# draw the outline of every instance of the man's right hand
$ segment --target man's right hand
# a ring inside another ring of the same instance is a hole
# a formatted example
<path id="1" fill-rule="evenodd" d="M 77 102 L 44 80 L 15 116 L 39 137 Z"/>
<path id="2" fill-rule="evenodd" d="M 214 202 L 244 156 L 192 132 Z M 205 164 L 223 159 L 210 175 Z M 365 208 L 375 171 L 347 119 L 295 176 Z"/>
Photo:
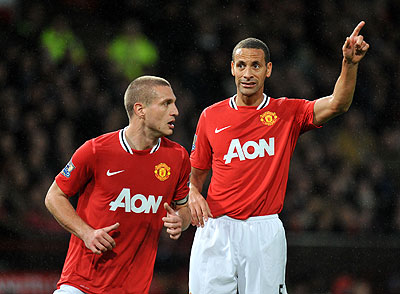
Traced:
<path id="1" fill-rule="evenodd" d="M 208 221 L 208 217 L 213 217 L 210 210 L 207 202 L 203 196 L 198 192 L 194 190 L 196 189 L 191 189 L 189 195 L 189 199 L 188 203 L 191 213 L 191 224 L 194 226 L 200 227 L 198 226 L 204 227 L 204 221 Z"/>
<path id="2" fill-rule="evenodd" d="M 108 234 L 119 227 L 119 223 L 115 223 L 115 224 L 104 228 L 98 229 L 93 229 L 86 233 L 82 238 L 87 248 L 91 250 L 94 254 L 100 254 L 109 250 L 111 251 L 116 245 L 115 240 Z"/>

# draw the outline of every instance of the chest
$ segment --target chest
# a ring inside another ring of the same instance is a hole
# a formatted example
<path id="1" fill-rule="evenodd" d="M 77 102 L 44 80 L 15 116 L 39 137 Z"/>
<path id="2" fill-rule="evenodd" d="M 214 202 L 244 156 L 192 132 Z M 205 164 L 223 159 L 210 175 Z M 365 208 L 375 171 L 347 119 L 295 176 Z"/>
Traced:
<path id="1" fill-rule="evenodd" d="M 286 115 L 280 115 L 275 111 L 265 110 L 263 111 L 255 111 L 244 113 L 234 113 L 229 116 L 217 116 L 208 121 L 207 131 L 208 137 L 214 156 L 218 157 L 222 157 L 229 153 L 229 150 L 242 154 L 247 158 L 257 157 L 266 153 L 273 154 L 277 142 L 283 142 L 282 138 L 286 138 L 290 137 L 291 129 L 293 125 L 294 117 L 290 117 Z"/>
<path id="2" fill-rule="evenodd" d="M 146 197 L 153 194 L 156 198 L 158 195 L 167 196 L 172 195 L 179 179 L 180 167 L 181 163 L 172 156 L 165 155 L 163 156 L 153 156 L 153 154 L 144 156 L 132 154 L 125 154 L 122 156 L 115 156 L 101 157 L 97 159 L 96 169 L 94 174 L 95 188 L 107 192 L 107 194 L 114 195 L 120 193 L 121 190 L 129 191 L 131 195 L 143 195 Z"/>

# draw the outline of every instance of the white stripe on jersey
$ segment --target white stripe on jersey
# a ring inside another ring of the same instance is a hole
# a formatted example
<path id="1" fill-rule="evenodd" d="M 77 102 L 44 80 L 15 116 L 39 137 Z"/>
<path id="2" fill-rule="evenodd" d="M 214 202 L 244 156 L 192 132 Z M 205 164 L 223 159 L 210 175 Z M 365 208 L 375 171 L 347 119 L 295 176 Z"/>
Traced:
<path id="1" fill-rule="evenodd" d="M 126 130 L 128 127 L 123 128 L 125 129 L 120 130 L 119 135 L 120 144 L 125 151 L 131 154 L 133 154 L 133 151 L 130 146 L 127 140 L 126 135 Z M 158 138 L 157 144 L 151 149 L 150 154 L 154 153 L 160 148 L 161 142 L 161 138 Z"/>
<path id="2" fill-rule="evenodd" d="M 125 132 L 127 128 L 126 126 L 124 129 L 120 130 L 119 136 L 120 142 L 121 145 L 123 149 L 127 152 L 131 154 L 133 154 L 133 152 L 129 145 L 125 136 Z"/>
<path id="3" fill-rule="evenodd" d="M 157 144 L 151 149 L 150 154 L 154 153 L 155 152 L 159 149 L 161 142 L 161 138 L 159 138 Z"/>
<path id="4" fill-rule="evenodd" d="M 263 93 L 263 100 L 259 105 L 257 108 L 257 110 L 259 110 L 265 107 L 269 104 L 270 99 L 267 95 Z M 230 107 L 236 110 L 238 110 L 238 108 L 235 99 L 237 95 L 233 95 L 235 96 L 231 97 L 229 103 Z"/>

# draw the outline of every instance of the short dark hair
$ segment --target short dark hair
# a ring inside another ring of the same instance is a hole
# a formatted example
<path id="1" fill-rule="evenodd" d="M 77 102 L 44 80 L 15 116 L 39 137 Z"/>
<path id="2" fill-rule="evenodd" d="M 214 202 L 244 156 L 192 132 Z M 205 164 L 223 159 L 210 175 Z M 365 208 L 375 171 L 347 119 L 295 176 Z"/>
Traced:
<path id="1" fill-rule="evenodd" d="M 125 93 L 124 98 L 124 102 L 125 108 L 129 118 L 134 114 L 133 108 L 135 103 L 140 102 L 149 105 L 155 97 L 154 91 L 154 87 L 160 86 L 164 86 L 171 87 L 170 83 L 166 80 L 162 78 L 154 76 L 142 76 L 137 78 L 130 83 Z"/>
<path id="2" fill-rule="evenodd" d="M 270 60 L 270 52 L 268 46 L 262 41 L 256 38 L 246 38 L 238 43 L 234 48 L 232 54 L 232 61 L 234 61 L 234 56 L 237 49 L 243 48 L 260 49 L 264 51 L 265 58 L 265 62 L 266 64 L 271 61 Z"/>

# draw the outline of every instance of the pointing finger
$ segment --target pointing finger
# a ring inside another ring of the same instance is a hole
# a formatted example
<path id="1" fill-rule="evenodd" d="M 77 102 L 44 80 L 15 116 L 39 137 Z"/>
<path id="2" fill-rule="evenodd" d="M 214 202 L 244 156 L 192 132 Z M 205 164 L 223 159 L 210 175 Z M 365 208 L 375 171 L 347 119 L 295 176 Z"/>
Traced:
<path id="1" fill-rule="evenodd" d="M 362 28 L 365 24 L 364 20 L 363 22 L 362 20 L 356 27 L 352 33 L 350 37 L 353 37 L 358 36 L 359 33 Z"/>

